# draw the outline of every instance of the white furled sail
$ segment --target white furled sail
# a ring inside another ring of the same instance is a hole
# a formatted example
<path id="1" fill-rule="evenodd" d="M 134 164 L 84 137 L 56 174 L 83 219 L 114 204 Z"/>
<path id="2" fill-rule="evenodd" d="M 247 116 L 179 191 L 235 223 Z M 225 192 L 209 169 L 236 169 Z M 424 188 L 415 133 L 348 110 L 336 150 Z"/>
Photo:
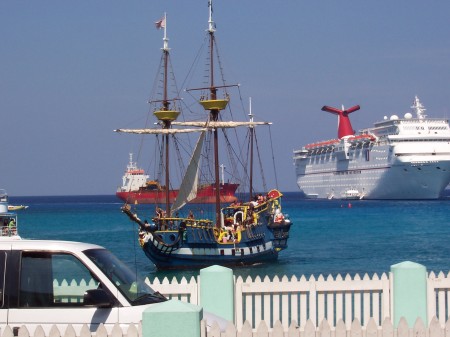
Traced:
<path id="1" fill-rule="evenodd" d="M 200 165 L 200 158 L 202 151 L 203 143 L 205 136 L 205 132 L 202 132 L 198 140 L 181 185 L 176 199 L 172 207 L 172 212 L 175 212 L 185 205 L 188 202 L 192 200 L 197 196 L 198 178 L 198 173 Z"/>
<path id="2" fill-rule="evenodd" d="M 232 121 L 210 121 L 206 123 L 204 122 L 186 121 L 188 122 L 173 122 L 172 125 L 185 126 L 190 126 L 208 128 L 212 129 L 217 128 L 234 128 L 242 126 L 246 126 L 248 127 L 260 125 L 270 125 L 273 123 L 269 122 L 255 122 L 251 121 L 251 122 L 244 121 L 240 122 Z"/>
<path id="3" fill-rule="evenodd" d="M 185 133 L 189 133 L 205 131 L 207 129 L 117 129 L 113 131 L 116 132 L 126 133 L 141 134 L 172 134 Z"/>

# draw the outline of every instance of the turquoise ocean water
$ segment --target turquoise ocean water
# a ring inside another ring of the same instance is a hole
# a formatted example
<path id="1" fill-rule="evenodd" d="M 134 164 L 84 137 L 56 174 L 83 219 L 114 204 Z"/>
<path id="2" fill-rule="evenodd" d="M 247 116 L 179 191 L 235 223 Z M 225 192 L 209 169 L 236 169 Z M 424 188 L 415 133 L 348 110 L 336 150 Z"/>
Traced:
<path id="1" fill-rule="evenodd" d="M 297 276 L 351 274 L 381 274 L 389 271 L 391 265 L 404 261 L 412 261 L 425 265 L 428 271 L 449 273 L 450 267 L 450 199 L 431 201 L 374 201 L 302 200 L 298 193 L 286 193 L 283 200 L 284 213 L 288 213 L 293 225 L 290 233 L 289 248 L 281 253 L 276 263 L 264 264 L 243 268 L 234 268 L 235 275 L 250 276 Z M 142 275 L 151 278 L 176 277 L 180 280 L 183 275 L 189 279 L 192 275 L 197 275 L 199 271 L 157 271 L 141 250 L 136 238 L 137 226 L 129 221 L 120 210 L 122 203 L 114 196 L 68 196 L 66 197 L 10 197 L 10 204 L 24 204 L 29 206 L 27 210 L 18 211 L 20 235 L 24 238 L 83 241 L 98 244 L 109 249 Z"/>

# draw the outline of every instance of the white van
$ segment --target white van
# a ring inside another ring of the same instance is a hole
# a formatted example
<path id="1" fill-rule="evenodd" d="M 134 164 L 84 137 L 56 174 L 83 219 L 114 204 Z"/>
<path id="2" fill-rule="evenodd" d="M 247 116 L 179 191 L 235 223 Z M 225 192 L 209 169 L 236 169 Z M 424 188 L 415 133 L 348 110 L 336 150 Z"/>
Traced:
<path id="1" fill-rule="evenodd" d="M 143 311 L 152 304 L 168 300 L 164 296 L 154 291 L 108 250 L 99 246 L 85 243 L 61 241 L 19 240 L 0 240 L 0 336 L 6 325 L 10 326 L 16 336 L 19 328 L 24 324 L 32 335 L 37 326 L 41 325 L 47 335 L 54 324 L 63 335 L 68 324 L 72 325 L 78 335 L 84 323 L 93 333 L 102 322 L 110 333 L 115 323 L 119 323 L 125 332 L 131 322 L 137 325 L 142 318 Z M 204 312 L 209 325 L 215 319 L 221 327 L 225 329 L 227 322 L 216 316 Z"/>

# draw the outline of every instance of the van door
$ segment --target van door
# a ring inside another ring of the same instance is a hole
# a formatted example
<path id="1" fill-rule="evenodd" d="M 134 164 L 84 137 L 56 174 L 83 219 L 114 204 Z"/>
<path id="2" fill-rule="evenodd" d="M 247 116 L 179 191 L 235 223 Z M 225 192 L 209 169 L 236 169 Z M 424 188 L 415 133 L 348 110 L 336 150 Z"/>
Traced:
<path id="1" fill-rule="evenodd" d="M 8 321 L 11 328 L 26 325 L 31 335 L 39 324 L 47 334 L 55 323 L 59 329 L 61 334 L 65 333 L 68 324 L 72 324 L 78 336 L 83 324 L 87 325 L 93 333 L 102 322 L 108 330 L 118 321 L 117 294 L 112 294 L 104 288 L 97 277 L 75 256 L 69 253 L 57 252 L 27 251 L 22 252 L 19 281 L 18 297 L 14 306 L 10 304 L 9 317 Z M 85 303 L 84 295 L 86 290 L 103 289 L 110 301 L 110 307 L 96 307 L 89 303 Z"/>
<path id="2" fill-rule="evenodd" d="M 6 326 L 8 309 L 5 303 L 5 279 L 6 261 L 6 257 L 7 255 L 5 251 L 0 251 L 0 335 L 4 334 L 3 333 L 4 327 Z"/>

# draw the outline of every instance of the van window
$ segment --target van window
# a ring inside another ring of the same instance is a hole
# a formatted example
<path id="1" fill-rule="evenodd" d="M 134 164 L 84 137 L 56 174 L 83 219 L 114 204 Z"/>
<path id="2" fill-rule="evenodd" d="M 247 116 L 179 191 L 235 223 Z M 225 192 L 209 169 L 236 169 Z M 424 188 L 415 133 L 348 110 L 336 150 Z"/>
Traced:
<path id="1" fill-rule="evenodd" d="M 61 253 L 35 252 L 23 252 L 20 277 L 19 307 L 38 307 L 83 306 L 83 297 L 86 290 L 98 288 L 99 282 L 81 262 L 73 255 Z"/>
<path id="2" fill-rule="evenodd" d="M 5 280 L 6 256 L 6 252 L 2 251 L 0 251 L 0 307 L 3 307 L 4 301 L 4 288 Z"/>
<path id="3" fill-rule="evenodd" d="M 133 306 L 160 302 L 168 300 L 164 296 L 154 290 L 132 271 L 120 260 L 109 251 L 105 249 L 92 249 L 84 251 L 84 252 L 87 257 L 95 263 L 117 288 L 128 300 Z"/>

